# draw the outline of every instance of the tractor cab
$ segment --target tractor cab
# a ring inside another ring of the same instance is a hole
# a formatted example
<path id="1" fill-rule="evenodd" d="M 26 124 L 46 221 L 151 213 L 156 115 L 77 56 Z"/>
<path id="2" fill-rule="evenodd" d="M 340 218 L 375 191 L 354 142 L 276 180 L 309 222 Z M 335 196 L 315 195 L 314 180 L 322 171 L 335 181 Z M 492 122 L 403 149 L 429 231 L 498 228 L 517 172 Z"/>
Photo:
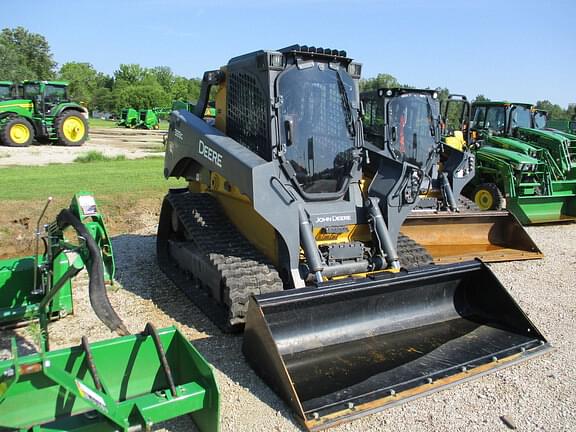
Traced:
<path id="1" fill-rule="evenodd" d="M 63 103 L 70 102 L 68 94 L 68 83 L 60 81 L 24 81 L 22 90 L 24 99 L 32 100 L 35 106 L 36 111 L 41 115 L 49 114 L 56 107 Z"/>
<path id="2" fill-rule="evenodd" d="M 531 104 L 522 103 L 494 102 L 484 102 L 474 103 L 473 109 L 471 129 L 477 132 L 489 135 L 504 136 L 514 136 L 514 131 L 518 128 L 529 128 L 533 127 L 533 115 L 534 111 Z"/>
<path id="3" fill-rule="evenodd" d="M 13 82 L 9 81 L 0 81 L 0 101 L 3 101 L 13 99 L 13 92 L 14 86 Z"/>
<path id="4" fill-rule="evenodd" d="M 535 109 L 533 112 L 532 121 L 532 127 L 536 129 L 544 129 L 547 127 L 548 119 L 548 115 L 547 111 Z"/>

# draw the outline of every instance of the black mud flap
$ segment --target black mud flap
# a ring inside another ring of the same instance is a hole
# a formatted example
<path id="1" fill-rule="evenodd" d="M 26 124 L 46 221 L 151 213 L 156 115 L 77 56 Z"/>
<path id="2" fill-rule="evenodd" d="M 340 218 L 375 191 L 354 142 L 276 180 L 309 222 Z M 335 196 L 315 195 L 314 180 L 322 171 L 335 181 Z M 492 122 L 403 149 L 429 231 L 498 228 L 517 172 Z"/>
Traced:
<path id="1" fill-rule="evenodd" d="M 322 285 L 317 288 L 306 288 L 259 296 L 251 299 L 245 330 L 243 352 L 252 367 L 294 410 L 307 429 L 316 430 L 335 425 L 439 390 L 460 381 L 468 380 L 524 360 L 548 350 L 550 346 L 487 266 L 478 260 L 466 263 L 435 266 L 408 273 L 388 274 L 366 279 L 349 279 Z"/>

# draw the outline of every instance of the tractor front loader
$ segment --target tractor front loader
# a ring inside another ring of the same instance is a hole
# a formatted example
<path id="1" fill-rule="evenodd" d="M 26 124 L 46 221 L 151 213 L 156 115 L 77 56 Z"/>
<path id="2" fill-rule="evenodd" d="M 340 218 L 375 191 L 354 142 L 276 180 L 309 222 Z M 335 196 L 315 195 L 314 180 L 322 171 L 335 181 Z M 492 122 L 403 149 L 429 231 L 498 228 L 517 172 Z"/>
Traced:
<path id="1" fill-rule="evenodd" d="M 409 198 L 414 204 L 405 220 L 401 218 L 395 223 L 393 217 L 388 218 L 388 227 L 396 237 L 398 230 L 424 247 L 437 263 L 452 263 L 478 258 L 488 262 L 542 258 L 542 254 L 525 230 L 509 211 L 483 212 L 472 203 L 461 195 L 462 189 L 473 179 L 475 172 L 475 158 L 469 146 L 468 125 L 470 114 L 470 104 L 464 96 L 451 94 L 444 107 L 444 113 L 441 117 L 437 91 L 425 89 L 384 88 L 379 90 L 362 93 L 360 97 L 365 110 L 364 121 L 365 146 L 368 156 L 379 154 L 393 161 L 424 161 L 419 189 L 412 191 L 413 196 Z M 458 114 L 456 119 L 450 123 L 453 114 Z M 391 214 L 398 214 L 393 206 Z"/>
<path id="2" fill-rule="evenodd" d="M 172 112 L 166 146 L 164 176 L 187 178 L 189 187 L 170 191 L 163 202 L 157 235 L 157 251 L 160 268 L 224 331 L 245 331 L 243 353 L 254 370 L 291 406 L 307 429 L 317 429 L 358 417 L 514 363 L 546 351 L 548 343 L 486 266 L 478 261 L 435 266 L 423 247 L 397 231 L 416 205 L 419 192 L 436 150 L 435 140 L 424 141 L 406 157 L 395 158 L 364 141 L 358 85 L 362 66 L 350 60 L 344 51 L 295 45 L 276 51 L 257 51 L 231 59 L 225 67 L 204 73 L 200 99 L 194 114 L 183 110 Z M 215 92 L 216 114 L 213 124 L 203 119 L 211 89 Z M 429 133 L 440 134 L 439 123 L 425 126 Z"/>
<path id="3" fill-rule="evenodd" d="M 542 112 L 534 109 L 530 104 L 503 102 L 479 102 L 473 104 L 473 119 L 472 128 L 476 143 L 477 172 L 472 184 L 475 188 L 470 195 L 482 210 L 497 210 L 505 208 L 514 214 L 522 224 L 576 221 L 576 137 L 543 129 Z"/>

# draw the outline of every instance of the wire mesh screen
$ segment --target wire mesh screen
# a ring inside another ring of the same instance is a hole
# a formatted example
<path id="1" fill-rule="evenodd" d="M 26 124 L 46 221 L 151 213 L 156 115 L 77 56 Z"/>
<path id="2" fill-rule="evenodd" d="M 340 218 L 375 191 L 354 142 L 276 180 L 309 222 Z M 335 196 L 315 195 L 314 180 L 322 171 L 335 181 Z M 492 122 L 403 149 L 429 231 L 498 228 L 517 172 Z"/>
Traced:
<path id="1" fill-rule="evenodd" d="M 266 160 L 270 160 L 271 152 L 268 137 L 268 128 L 267 111 L 268 105 L 267 100 L 261 89 L 258 85 L 255 77 L 246 73 L 231 73 L 228 78 L 227 111 L 227 134 L 240 143 Z"/>

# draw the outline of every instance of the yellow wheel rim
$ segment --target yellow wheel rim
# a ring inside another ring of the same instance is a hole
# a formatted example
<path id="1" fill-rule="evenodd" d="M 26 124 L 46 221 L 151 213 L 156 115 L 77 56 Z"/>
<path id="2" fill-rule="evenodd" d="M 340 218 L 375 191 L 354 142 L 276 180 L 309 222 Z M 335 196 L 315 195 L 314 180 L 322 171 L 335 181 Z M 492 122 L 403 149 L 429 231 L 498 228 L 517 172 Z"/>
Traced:
<path id="1" fill-rule="evenodd" d="M 480 209 L 484 210 L 488 210 L 492 208 L 494 201 L 492 194 L 487 190 L 482 189 L 477 192 L 475 196 L 475 202 Z"/>
<path id="2" fill-rule="evenodd" d="M 9 133 L 11 141 L 17 144 L 25 144 L 30 138 L 30 129 L 23 124 L 17 124 L 13 125 L 10 129 Z"/>
<path id="3" fill-rule="evenodd" d="M 65 119 L 62 127 L 63 133 L 66 139 L 71 142 L 75 142 L 80 141 L 84 137 L 85 133 L 85 127 L 83 121 L 79 117 L 75 116 L 70 116 Z"/>

